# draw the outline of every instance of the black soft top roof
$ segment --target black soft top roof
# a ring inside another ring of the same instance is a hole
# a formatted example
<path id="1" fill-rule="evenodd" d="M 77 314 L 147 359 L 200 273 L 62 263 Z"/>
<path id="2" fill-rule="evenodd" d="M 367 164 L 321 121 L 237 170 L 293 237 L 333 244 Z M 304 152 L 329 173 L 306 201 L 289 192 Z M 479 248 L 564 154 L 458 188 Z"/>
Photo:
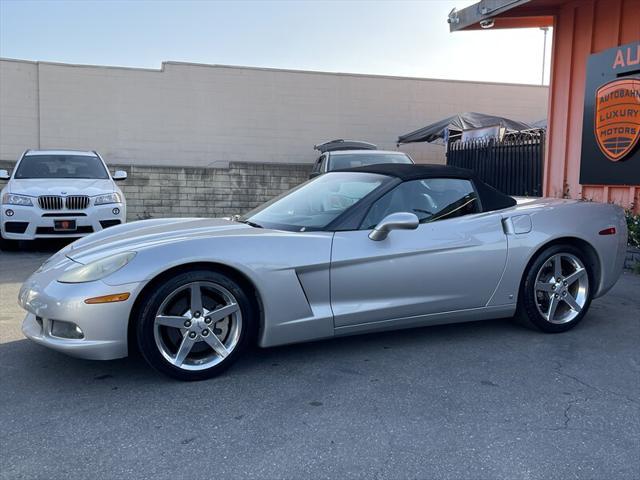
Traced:
<path id="1" fill-rule="evenodd" d="M 425 164 L 420 165 L 393 163 L 387 163 L 385 164 L 379 164 L 367 165 L 340 170 L 341 171 L 349 171 L 371 173 L 397 177 L 404 181 L 431 178 L 448 178 L 471 179 L 474 177 L 474 171 L 467 169 L 444 165 Z"/>
<path id="2" fill-rule="evenodd" d="M 336 170 L 333 172 L 358 172 L 378 174 L 395 177 L 399 179 L 403 182 L 407 181 L 434 178 L 446 178 L 465 179 L 472 180 L 477 191 L 483 211 L 487 211 L 498 210 L 511 207 L 517 204 L 515 199 L 495 189 L 478 178 L 474 171 L 462 168 L 444 165 L 432 165 L 428 164 L 424 165 L 402 164 L 377 164 L 375 165 L 368 165 L 346 169 Z"/>

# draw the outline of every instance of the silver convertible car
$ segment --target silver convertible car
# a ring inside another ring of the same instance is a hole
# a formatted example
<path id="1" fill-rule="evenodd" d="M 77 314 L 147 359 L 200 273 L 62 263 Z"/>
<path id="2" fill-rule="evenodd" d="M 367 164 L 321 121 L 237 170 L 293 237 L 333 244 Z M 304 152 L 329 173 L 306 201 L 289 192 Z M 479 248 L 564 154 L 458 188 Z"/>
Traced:
<path id="1" fill-rule="evenodd" d="M 627 233 L 622 209 L 613 205 L 557 199 L 516 200 L 479 181 L 471 171 L 442 166 L 383 164 L 328 173 L 309 181 L 249 213 L 233 219 L 153 219 L 116 226 L 78 240 L 51 257 L 23 284 L 18 302 L 27 312 L 22 332 L 37 343 L 74 356 L 93 359 L 116 359 L 137 348 L 153 368 L 184 381 L 208 378 L 226 369 L 252 342 L 265 347 L 375 331 L 516 316 L 547 332 L 563 332 L 575 326 L 585 315 L 593 298 L 603 295 L 614 285 L 622 272 Z"/>

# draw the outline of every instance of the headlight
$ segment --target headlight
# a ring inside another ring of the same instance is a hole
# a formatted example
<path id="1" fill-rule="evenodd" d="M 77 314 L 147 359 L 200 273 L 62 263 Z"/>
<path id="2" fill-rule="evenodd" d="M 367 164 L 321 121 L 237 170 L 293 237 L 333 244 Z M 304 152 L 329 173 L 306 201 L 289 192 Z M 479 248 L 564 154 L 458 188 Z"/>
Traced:
<path id="1" fill-rule="evenodd" d="M 32 206 L 33 204 L 31 198 L 27 196 L 8 193 L 5 193 L 2 198 L 2 203 L 5 204 L 15 205 L 28 206 Z"/>
<path id="2" fill-rule="evenodd" d="M 120 194 L 116 192 L 108 194 L 100 195 L 96 197 L 95 198 L 94 204 L 97 205 L 109 204 L 116 203 L 121 203 L 121 199 Z"/>
<path id="3" fill-rule="evenodd" d="M 131 261 L 137 252 L 124 252 L 116 255 L 109 256 L 74 269 L 67 271 L 57 280 L 62 283 L 78 283 L 89 282 L 99 280 L 115 272 L 123 267 Z"/>

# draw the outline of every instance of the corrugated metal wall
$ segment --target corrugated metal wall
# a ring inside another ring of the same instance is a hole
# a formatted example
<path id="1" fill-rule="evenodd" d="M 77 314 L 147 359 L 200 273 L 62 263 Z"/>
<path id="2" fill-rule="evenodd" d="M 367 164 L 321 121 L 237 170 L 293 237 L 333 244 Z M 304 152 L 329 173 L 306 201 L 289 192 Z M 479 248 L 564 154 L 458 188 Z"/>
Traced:
<path id="1" fill-rule="evenodd" d="M 635 203 L 635 210 L 640 212 L 640 179 L 630 179 L 636 186 L 579 185 L 579 178 L 586 64 L 588 55 L 640 39 L 640 0 L 578 0 L 564 5 L 557 16 L 554 31 L 554 41 L 552 67 L 552 87 L 549 102 L 549 121 L 548 152 L 544 177 L 544 190 L 546 195 L 589 199 L 604 202 L 613 202 L 626 206 Z"/>

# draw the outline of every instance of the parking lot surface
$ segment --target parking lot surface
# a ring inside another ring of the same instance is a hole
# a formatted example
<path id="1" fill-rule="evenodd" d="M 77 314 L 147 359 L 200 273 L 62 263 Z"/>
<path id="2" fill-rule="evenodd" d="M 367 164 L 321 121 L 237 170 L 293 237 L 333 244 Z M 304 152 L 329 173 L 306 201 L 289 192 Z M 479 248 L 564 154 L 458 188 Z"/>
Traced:
<path id="1" fill-rule="evenodd" d="M 564 334 L 546 335 L 501 320 L 425 328 L 347 338 L 250 352 L 222 377 L 198 383 L 182 383 L 165 378 L 145 365 L 139 357 L 101 363 L 70 358 L 28 342 L 19 331 L 23 313 L 15 302 L 20 285 L 52 252 L 37 247 L 25 252 L 0 254 L 0 478 L 8 478 L 293 478 L 425 478 L 504 479 L 640 478 L 640 276 L 626 273 L 609 294 L 593 302 L 589 314 L 577 328 Z"/>

